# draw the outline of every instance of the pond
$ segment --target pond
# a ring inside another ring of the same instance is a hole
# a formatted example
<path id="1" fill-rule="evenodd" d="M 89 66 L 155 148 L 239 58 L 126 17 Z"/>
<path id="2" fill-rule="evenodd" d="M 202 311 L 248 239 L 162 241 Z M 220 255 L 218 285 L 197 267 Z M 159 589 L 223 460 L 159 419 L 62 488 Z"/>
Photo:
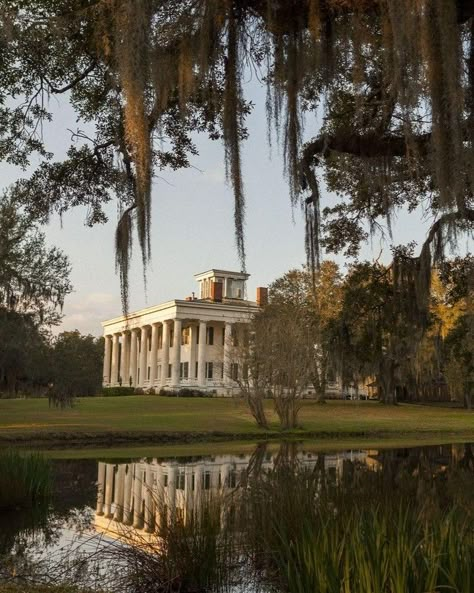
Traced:
<path id="1" fill-rule="evenodd" d="M 134 457 L 133 449 L 121 459 L 52 459 L 54 485 L 50 502 L 29 510 L 16 510 L 0 514 L 0 580 L 11 577 L 53 582 L 70 582 L 100 590 L 141 592 L 174 591 L 268 591 L 372 593 L 443 591 L 474 592 L 474 444 L 460 444 L 391 449 L 356 449 L 323 453 L 309 443 L 284 443 L 277 445 L 261 444 L 215 455 Z"/>

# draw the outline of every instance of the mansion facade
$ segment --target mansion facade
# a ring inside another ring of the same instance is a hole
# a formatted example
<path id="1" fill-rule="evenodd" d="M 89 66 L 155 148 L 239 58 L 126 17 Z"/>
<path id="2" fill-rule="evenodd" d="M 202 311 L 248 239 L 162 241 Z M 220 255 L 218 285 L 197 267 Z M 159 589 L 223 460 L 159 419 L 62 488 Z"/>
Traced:
<path id="1" fill-rule="evenodd" d="M 190 296 L 182 300 L 173 300 L 106 321 L 102 323 L 105 346 L 103 381 L 104 387 L 128 386 L 156 392 L 162 389 L 174 391 L 184 388 L 197 389 L 223 395 L 230 395 L 238 386 L 236 381 L 241 371 L 232 359 L 232 352 L 244 327 L 267 300 L 267 288 L 257 288 L 257 301 L 245 300 L 247 273 L 213 269 L 194 276 L 199 285 L 199 297 Z"/>

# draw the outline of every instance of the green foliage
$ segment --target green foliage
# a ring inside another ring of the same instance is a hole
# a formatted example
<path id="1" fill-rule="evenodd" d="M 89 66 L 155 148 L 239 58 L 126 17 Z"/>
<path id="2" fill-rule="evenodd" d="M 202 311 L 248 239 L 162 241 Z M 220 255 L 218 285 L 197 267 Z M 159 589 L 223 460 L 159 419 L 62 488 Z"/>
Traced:
<path id="1" fill-rule="evenodd" d="M 32 506 L 48 498 L 51 490 L 51 474 L 50 463 L 40 453 L 22 453 L 11 449 L 0 451 L 0 509 L 11 508 L 19 506 Z"/>
<path id="2" fill-rule="evenodd" d="M 379 593 L 383 591 L 390 593 L 424 593 L 428 591 L 442 591 L 447 588 L 458 593 L 473 591 L 474 573 L 471 558 L 474 551 L 473 517 L 467 517 L 460 508 L 430 512 L 421 502 L 421 508 L 409 498 L 380 498 L 376 488 L 377 479 L 367 475 L 366 488 L 360 489 L 354 485 L 346 489 L 343 483 L 334 483 L 321 466 L 312 473 L 292 465 L 276 469 L 274 473 L 263 479 L 252 482 L 247 494 L 251 515 L 255 522 L 250 528 L 250 540 L 255 547 L 255 557 L 259 558 L 262 580 L 273 583 L 280 589 L 294 593 Z"/>
<path id="3" fill-rule="evenodd" d="M 45 235 L 37 229 L 37 221 L 29 214 L 23 211 L 20 204 L 7 194 L 0 197 L 0 233 L 2 237 L 0 252 L 0 308 L 30 315 L 38 325 L 51 325 L 59 323 L 60 318 L 56 309 L 62 307 L 65 297 L 72 289 L 69 279 L 70 265 L 67 257 L 57 248 L 46 248 Z"/>
<path id="4" fill-rule="evenodd" d="M 422 207 L 436 218 L 422 251 L 425 264 L 441 257 L 448 236 L 472 231 L 474 75 L 472 65 L 474 43 L 472 3 L 462 0 L 364 0 L 302 0 L 298 2 L 189 0 L 84 2 L 72 0 L 59 4 L 46 0 L 7 2 L 0 19 L 0 158 L 25 167 L 38 154 L 41 162 L 30 179 L 17 183 L 13 191 L 37 220 L 79 205 L 88 207 L 88 224 L 105 222 L 104 206 L 115 195 L 121 215 L 116 237 L 117 263 L 121 274 L 124 308 L 128 301 L 128 275 L 133 233 L 136 228 L 144 263 L 148 262 L 152 176 L 160 167 L 189 167 L 189 157 L 196 153 L 191 133 L 204 130 L 212 139 L 223 138 L 227 173 L 234 189 L 237 248 L 243 259 L 245 199 L 240 146 L 247 133 L 243 125 L 250 106 L 243 93 L 249 69 L 261 72 L 267 84 L 266 116 L 281 145 L 293 203 L 300 202 L 307 216 L 307 252 L 312 264 L 319 260 L 320 247 L 354 256 L 370 233 L 378 232 L 385 240 L 393 215 L 402 208 L 412 212 Z M 51 94 L 69 101 L 79 119 L 66 160 L 54 163 L 39 129 L 53 118 L 47 99 Z M 304 120 L 313 122 L 316 136 L 303 147 Z M 330 189 L 333 202 L 320 212 L 321 187 Z M 94 129 L 90 138 L 83 123 Z"/>
<path id="5" fill-rule="evenodd" d="M 58 402 L 66 401 L 78 396 L 92 396 L 98 393 L 102 384 L 103 362 L 103 338 L 98 339 L 91 335 L 81 335 L 78 330 L 60 333 L 53 343 L 52 353 L 53 367 L 53 394 Z"/>

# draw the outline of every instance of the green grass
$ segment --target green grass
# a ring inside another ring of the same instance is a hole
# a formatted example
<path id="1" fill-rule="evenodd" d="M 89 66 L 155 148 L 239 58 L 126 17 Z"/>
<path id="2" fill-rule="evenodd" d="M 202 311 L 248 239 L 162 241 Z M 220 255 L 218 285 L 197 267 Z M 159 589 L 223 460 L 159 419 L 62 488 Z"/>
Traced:
<path id="1" fill-rule="evenodd" d="M 193 398 L 173 398 L 145 396 L 85 398 L 78 400 L 74 408 L 63 410 L 49 407 L 45 399 L 15 400 L 0 400 L 0 439 L 17 438 L 24 439 L 54 435 L 57 439 L 110 433 L 121 434 L 130 433 L 138 438 L 143 437 L 148 433 L 184 433 L 223 433 L 250 438 L 257 434 L 266 435 L 257 426 L 242 401 L 229 399 Z M 301 436 L 311 433 L 321 436 L 356 437 L 366 436 L 391 438 L 400 436 L 441 437 L 474 437 L 474 413 L 459 409 L 411 405 L 405 404 L 394 407 L 384 406 L 376 402 L 356 402 L 332 401 L 322 406 L 311 401 L 304 404 L 300 414 Z M 279 431 L 276 417 L 270 413 L 271 431 Z M 269 400 L 266 407 L 272 408 Z"/>
<path id="2" fill-rule="evenodd" d="M 50 495 L 51 481 L 50 463 L 41 454 L 34 452 L 22 452 L 8 449 L 0 452 L 0 510 L 9 509 L 19 506 L 31 506 L 40 499 L 45 499 Z"/>

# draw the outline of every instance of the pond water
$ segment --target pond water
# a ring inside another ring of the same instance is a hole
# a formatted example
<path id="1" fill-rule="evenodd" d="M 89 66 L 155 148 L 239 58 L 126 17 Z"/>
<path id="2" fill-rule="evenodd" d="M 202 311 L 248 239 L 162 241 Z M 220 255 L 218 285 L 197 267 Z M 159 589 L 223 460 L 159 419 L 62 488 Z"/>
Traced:
<path id="1" fill-rule="evenodd" d="M 417 575 L 416 561 L 427 563 L 426 557 L 416 560 L 420 541 L 434 542 L 439 524 L 439 546 L 457 545 L 456 558 L 474 552 L 474 447 L 473 443 L 391 449 L 357 449 L 322 453 L 310 444 L 282 443 L 278 445 L 258 444 L 252 452 L 180 457 L 134 457 L 132 448 L 130 457 L 118 459 L 52 459 L 54 485 L 51 501 L 28 511 L 18 510 L 0 513 L 0 579 L 14 575 L 56 582 L 63 580 L 116 591 L 155 591 L 242 590 L 339 591 L 337 581 L 352 580 L 346 591 L 365 591 L 360 573 L 341 574 L 348 534 L 358 540 L 351 544 L 351 562 L 357 565 L 388 562 L 386 572 L 400 570 L 382 555 L 395 538 L 397 546 L 410 546 L 408 539 L 419 527 L 418 540 L 413 542 L 412 563 L 403 574 L 406 582 L 397 589 L 393 578 L 387 591 L 424 591 L 425 582 L 418 588 L 407 588 L 410 570 Z M 461 575 L 450 576 L 448 586 L 463 593 L 474 591 L 474 570 L 462 560 Z M 334 587 L 321 588 L 321 570 L 333 573 Z M 443 529 L 456 524 L 455 534 L 443 536 Z M 453 541 L 467 524 L 466 538 Z M 173 585 L 157 584 L 164 574 Z M 398 536 L 406 526 L 407 536 L 400 544 Z M 150 564 L 150 557 L 161 557 L 159 565 Z M 372 544 L 378 559 L 368 557 Z M 390 551 L 390 558 L 400 552 L 401 547 Z M 365 557 L 356 560 L 359 547 Z M 399 526 L 390 526 L 395 516 Z M 438 563 L 440 551 L 432 554 Z M 211 567 L 204 561 L 212 557 Z"/>

